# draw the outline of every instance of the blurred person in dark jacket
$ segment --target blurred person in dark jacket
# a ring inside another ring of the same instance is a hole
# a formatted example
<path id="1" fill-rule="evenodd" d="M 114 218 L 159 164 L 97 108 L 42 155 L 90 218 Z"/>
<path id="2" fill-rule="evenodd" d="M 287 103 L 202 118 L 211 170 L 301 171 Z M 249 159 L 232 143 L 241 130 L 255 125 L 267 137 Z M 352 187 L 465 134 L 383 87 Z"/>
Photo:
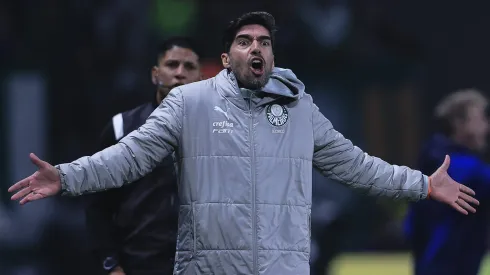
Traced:
<path id="1" fill-rule="evenodd" d="M 488 199 L 490 195 L 490 167 L 480 158 L 487 145 L 487 137 L 489 130 L 488 119 L 486 111 L 488 103 L 487 99 L 477 90 L 470 89 L 455 92 L 443 99 L 435 110 L 435 116 L 439 131 L 432 136 L 425 145 L 422 150 L 419 163 L 421 172 L 430 173 L 436 170 L 447 153 L 451 158 L 451 164 L 448 173 L 451 177 L 475 190 L 477 199 L 481 202 L 480 209 L 475 215 L 467 216 L 460 215 L 452 209 L 429 200 L 411 205 L 409 211 L 406 222 L 406 232 L 411 244 L 415 267 L 413 272 L 417 275 L 474 275 L 478 274 L 481 261 L 485 254 L 487 246 L 486 240 L 487 231 Z"/>
<path id="2" fill-rule="evenodd" d="M 172 274 L 175 256 L 178 220 L 177 181 L 173 155 L 169 156 L 150 174 L 140 180 L 138 184 L 128 185 L 122 188 L 91 195 L 87 201 L 86 220 L 90 238 L 93 243 L 93 249 L 103 269 L 108 273 L 114 275 L 118 274 L 139 275 Z M 157 87 L 154 100 L 128 111 L 115 115 L 103 131 L 101 139 L 101 150 L 115 144 L 126 135 L 143 125 L 148 117 L 166 96 L 172 88 L 200 80 L 201 78 L 199 56 L 191 42 L 188 38 L 180 37 L 173 37 L 163 43 L 158 52 L 157 63 L 152 69 L 151 73 L 152 81 Z"/>

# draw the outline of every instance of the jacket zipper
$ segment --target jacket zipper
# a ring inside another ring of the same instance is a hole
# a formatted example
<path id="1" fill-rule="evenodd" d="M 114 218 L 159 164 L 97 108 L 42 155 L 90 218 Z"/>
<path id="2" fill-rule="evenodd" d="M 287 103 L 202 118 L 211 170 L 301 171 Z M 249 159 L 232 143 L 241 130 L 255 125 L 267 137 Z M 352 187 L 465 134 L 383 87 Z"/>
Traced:
<path id="1" fill-rule="evenodd" d="M 252 219 L 253 241 L 253 273 L 258 275 L 258 267 L 257 236 L 256 205 L 256 201 L 255 164 L 255 153 L 253 129 L 254 115 L 253 116 L 252 100 L 254 93 L 251 91 L 249 99 L 250 117 L 251 115 L 250 124 L 250 129 L 249 131 L 251 146 L 252 157 L 251 162 L 251 168 L 252 190 Z"/>

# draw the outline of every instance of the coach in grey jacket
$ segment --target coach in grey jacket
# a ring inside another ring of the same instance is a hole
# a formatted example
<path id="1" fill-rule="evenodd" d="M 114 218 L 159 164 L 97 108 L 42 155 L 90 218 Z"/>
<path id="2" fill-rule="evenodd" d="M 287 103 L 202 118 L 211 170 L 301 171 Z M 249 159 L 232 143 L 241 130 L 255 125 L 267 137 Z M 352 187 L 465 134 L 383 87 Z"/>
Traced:
<path id="1" fill-rule="evenodd" d="M 467 203 L 476 203 L 472 190 L 453 181 L 446 172 L 449 159 L 430 177 L 406 167 L 395 166 L 366 154 L 335 130 L 329 120 L 324 117 L 304 90 L 304 86 L 289 69 L 274 68 L 273 50 L 274 36 L 274 18 L 265 12 L 247 13 L 231 23 L 224 36 L 225 52 L 221 58 L 226 69 L 213 78 L 173 89 L 142 127 L 126 136 L 119 143 L 91 156 L 54 167 L 31 154 L 31 159 L 40 168 L 37 172 L 11 187 L 10 191 L 19 190 L 11 199 L 21 199 L 21 204 L 60 193 L 75 195 L 115 188 L 131 183 L 147 174 L 168 155 L 175 151 L 180 164 L 179 195 L 181 203 L 179 215 L 179 230 L 174 274 L 255 274 L 286 275 L 309 274 L 311 191 L 312 165 L 325 175 L 355 188 L 360 188 L 372 195 L 417 201 L 426 198 L 431 191 L 431 198 L 447 203 L 463 213 L 476 210 Z"/>

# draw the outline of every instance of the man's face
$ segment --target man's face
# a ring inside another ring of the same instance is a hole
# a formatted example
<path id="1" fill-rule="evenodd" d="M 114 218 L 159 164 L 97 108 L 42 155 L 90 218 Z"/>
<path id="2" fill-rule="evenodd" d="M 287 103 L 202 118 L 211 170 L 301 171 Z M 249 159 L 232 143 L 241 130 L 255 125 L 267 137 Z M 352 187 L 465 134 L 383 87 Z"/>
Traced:
<path id="1" fill-rule="evenodd" d="M 467 116 L 462 125 L 461 130 L 466 137 L 468 142 L 467 146 L 476 151 L 481 151 L 485 149 L 487 145 L 487 137 L 489 130 L 488 119 L 485 110 L 484 106 L 475 105 L 469 107 L 467 111 Z"/>
<path id="2" fill-rule="evenodd" d="M 199 59 L 195 52 L 189 49 L 174 46 L 174 47 L 167 51 L 163 57 L 159 61 L 158 65 L 153 67 L 152 72 L 152 78 L 153 84 L 158 85 L 159 92 L 166 96 L 171 89 L 181 85 L 199 81 L 201 78 Z"/>
<path id="3" fill-rule="evenodd" d="M 270 34 L 266 28 L 260 25 L 255 24 L 244 26 L 238 31 L 231 46 L 229 54 L 223 54 L 222 57 L 225 67 L 231 68 L 240 84 L 245 88 L 252 89 L 260 89 L 268 82 L 274 65 L 274 58 Z M 228 63 L 224 62 L 228 58 Z"/>

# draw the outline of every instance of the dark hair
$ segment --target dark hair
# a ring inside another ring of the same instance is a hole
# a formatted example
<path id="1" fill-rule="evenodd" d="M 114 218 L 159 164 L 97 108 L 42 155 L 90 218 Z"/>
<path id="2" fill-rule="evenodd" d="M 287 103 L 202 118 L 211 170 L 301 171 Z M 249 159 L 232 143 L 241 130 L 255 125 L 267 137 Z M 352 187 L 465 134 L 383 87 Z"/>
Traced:
<path id="1" fill-rule="evenodd" d="M 174 47 L 178 47 L 187 49 L 192 50 L 200 59 L 200 55 L 195 46 L 195 45 L 191 39 L 187 37 L 177 36 L 169 38 L 159 45 L 157 52 L 157 65 L 160 61 L 162 57 L 163 58 L 167 52 L 168 51 Z"/>
<path id="2" fill-rule="evenodd" d="M 222 43 L 223 43 L 224 51 L 228 53 L 234 40 L 236 35 L 240 28 L 247 25 L 257 24 L 262 26 L 266 28 L 270 33 L 272 46 L 274 45 L 275 35 L 276 29 L 274 17 L 270 14 L 266 12 L 259 11 L 257 12 L 252 12 L 246 13 L 242 15 L 236 19 L 230 22 L 228 26 L 224 32 Z"/>

